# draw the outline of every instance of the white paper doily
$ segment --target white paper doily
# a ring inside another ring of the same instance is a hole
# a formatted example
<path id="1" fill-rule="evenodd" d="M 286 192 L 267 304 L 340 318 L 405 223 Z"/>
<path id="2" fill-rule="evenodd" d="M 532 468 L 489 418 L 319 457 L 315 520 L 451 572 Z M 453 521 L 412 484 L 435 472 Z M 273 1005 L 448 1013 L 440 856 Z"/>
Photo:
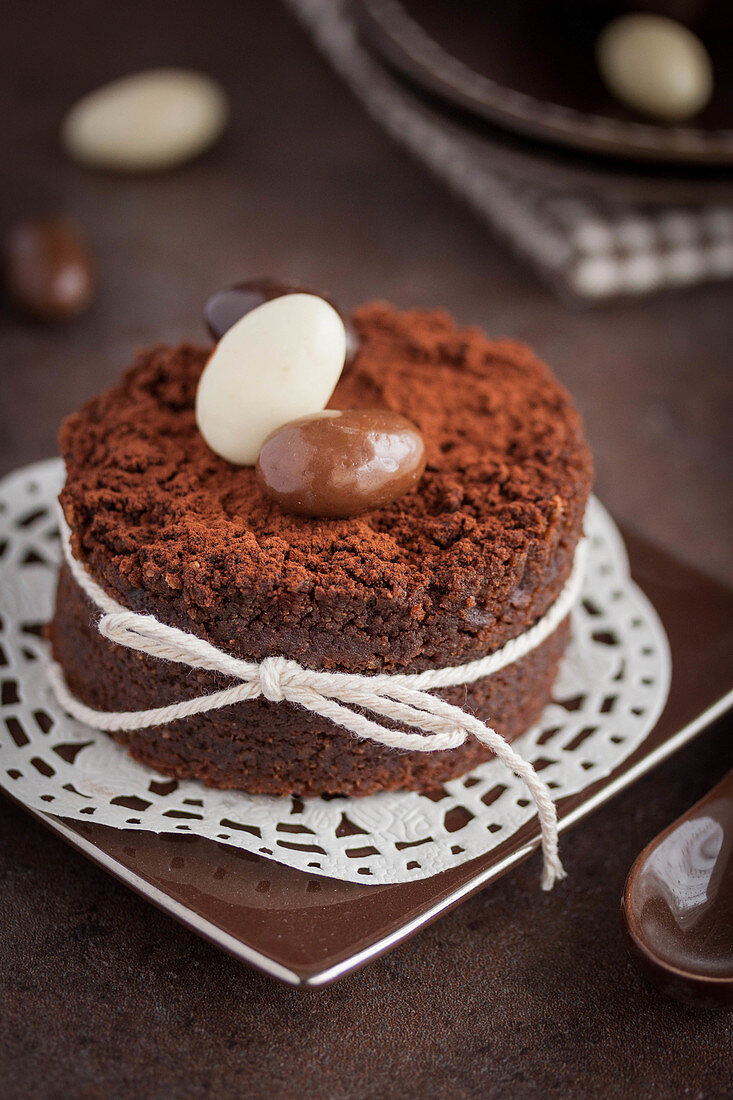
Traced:
<path id="1" fill-rule="evenodd" d="M 536 811 L 522 783 L 496 760 L 481 766 L 429 796 L 414 792 L 384 793 L 364 798 L 281 799 L 208 789 L 197 781 L 172 781 L 133 761 L 111 738 L 71 719 L 58 707 L 47 684 L 48 645 L 41 633 L 51 614 L 60 549 L 54 504 L 64 476 L 61 460 L 50 460 L 13 473 L 0 484 L 0 784 L 29 807 L 68 818 L 151 831 L 194 833 L 257 853 L 297 869 L 344 880 L 380 884 L 425 878 L 488 852 L 530 819 Z M 590 550 L 582 602 L 573 613 L 573 636 L 548 705 L 540 722 L 514 744 L 534 764 L 557 798 L 577 792 L 613 771 L 641 742 L 654 725 L 667 699 L 671 670 L 668 642 L 654 609 L 629 577 L 626 553 L 617 528 L 597 500 L 591 500 L 586 521 Z"/>

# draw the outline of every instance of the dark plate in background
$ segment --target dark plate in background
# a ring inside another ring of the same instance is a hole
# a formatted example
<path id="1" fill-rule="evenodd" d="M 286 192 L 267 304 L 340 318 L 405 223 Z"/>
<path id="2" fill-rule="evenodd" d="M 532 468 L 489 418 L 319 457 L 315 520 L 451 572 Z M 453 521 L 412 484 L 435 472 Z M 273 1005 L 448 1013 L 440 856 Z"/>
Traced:
<path id="1" fill-rule="evenodd" d="M 733 51 L 730 47 L 733 22 L 725 4 L 708 3 L 689 6 L 699 14 L 692 27 L 704 41 L 713 61 L 715 85 L 710 103 L 693 121 L 681 127 L 652 124 L 616 102 L 604 88 L 594 64 L 594 42 L 601 28 L 628 5 L 587 0 L 519 0 L 498 4 L 466 0 L 358 0 L 355 9 L 362 35 L 388 64 L 430 93 L 457 107 L 517 134 L 588 153 L 659 164 L 717 167 L 733 164 Z M 657 4 L 655 9 L 673 14 L 673 5 Z"/>
<path id="2" fill-rule="evenodd" d="M 390 949 L 531 854 L 538 844 L 539 832 L 535 818 L 492 852 L 431 878 L 406 884 L 370 886 L 308 875 L 240 850 L 194 836 L 165 835 L 66 821 L 51 815 L 35 813 L 50 829 L 167 913 L 244 962 L 290 984 L 315 987 L 344 976 Z M 672 655 L 672 678 L 669 699 L 658 724 L 642 744 L 613 774 L 558 803 L 560 826 L 564 830 L 675 751 L 733 703 L 733 593 L 642 540 L 624 533 L 633 576 L 653 603 L 667 631 Z"/>

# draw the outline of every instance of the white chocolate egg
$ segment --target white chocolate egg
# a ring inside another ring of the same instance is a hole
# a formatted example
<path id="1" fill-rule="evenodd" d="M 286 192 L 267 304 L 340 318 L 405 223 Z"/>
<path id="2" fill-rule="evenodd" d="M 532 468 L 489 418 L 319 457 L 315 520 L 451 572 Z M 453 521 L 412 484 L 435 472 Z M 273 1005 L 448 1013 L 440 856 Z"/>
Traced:
<path id="1" fill-rule="evenodd" d="M 61 135 L 63 145 L 71 157 L 86 165 L 125 172 L 155 171 L 173 167 L 191 159 L 209 147 L 221 134 L 228 116 L 228 101 L 219 85 L 203 74 L 192 71 L 169 68 L 142 71 L 111 82 L 86 96 L 69 111 L 63 123 Z"/>
<path id="2" fill-rule="evenodd" d="M 328 403 L 343 368 L 346 350 L 346 334 L 342 319 L 330 304 L 315 294 L 296 293 L 273 299 L 246 314 L 227 331 L 216 346 L 201 376 L 196 397 L 196 418 L 199 429 L 212 450 L 234 464 L 255 466 L 264 438 L 286 422 L 323 410 Z"/>
<path id="3" fill-rule="evenodd" d="M 700 39 L 686 27 L 669 18 L 650 14 L 631 14 L 615 19 L 601 32 L 596 45 L 596 60 L 604 82 L 615 97 L 638 112 L 663 121 L 676 122 L 691 118 L 706 105 L 712 93 L 713 73 L 710 58 Z"/>

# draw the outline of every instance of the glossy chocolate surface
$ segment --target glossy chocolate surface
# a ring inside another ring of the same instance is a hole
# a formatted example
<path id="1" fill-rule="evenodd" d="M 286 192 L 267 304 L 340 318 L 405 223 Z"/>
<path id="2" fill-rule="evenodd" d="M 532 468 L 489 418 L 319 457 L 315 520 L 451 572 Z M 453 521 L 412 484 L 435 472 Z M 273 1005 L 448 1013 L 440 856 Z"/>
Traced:
<path id="1" fill-rule="evenodd" d="M 293 284 L 267 277 L 261 277 L 240 282 L 217 292 L 208 299 L 204 308 L 204 318 L 206 326 L 212 337 L 217 341 L 239 320 L 245 315 L 266 302 L 285 295 L 296 293 L 319 293 L 304 286 Z M 331 304 L 341 317 L 346 331 L 346 364 L 350 363 L 358 352 L 359 339 L 351 322 L 343 313 L 330 296 L 318 294 Z"/>
<path id="2" fill-rule="evenodd" d="M 425 468 L 425 446 L 419 431 L 407 418 L 385 409 L 358 409 L 342 411 L 329 410 L 285 424 L 270 435 L 262 446 L 256 467 L 258 480 L 264 492 L 285 510 L 296 514 L 337 518 L 355 516 L 400 498 L 420 480 Z"/>
<path id="3" fill-rule="evenodd" d="M 627 880 L 622 910 L 627 932 L 645 974 L 671 996 L 700 1007 L 733 1006 L 733 771 L 707 795 L 651 843 L 636 860 Z"/>
<path id="4" fill-rule="evenodd" d="M 90 250 L 81 231 L 73 222 L 61 217 L 49 217 L 21 222 L 10 229 L 3 243 L 3 262 L 7 291 L 15 306 L 24 313 L 42 321 L 62 321 L 78 315 L 89 305 L 94 291 L 94 264 Z"/>

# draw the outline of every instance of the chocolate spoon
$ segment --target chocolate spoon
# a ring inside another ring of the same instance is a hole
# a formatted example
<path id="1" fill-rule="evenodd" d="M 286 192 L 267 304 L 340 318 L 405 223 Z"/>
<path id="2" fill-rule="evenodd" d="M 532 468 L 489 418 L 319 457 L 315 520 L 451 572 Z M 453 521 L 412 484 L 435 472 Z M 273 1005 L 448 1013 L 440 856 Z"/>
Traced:
<path id="1" fill-rule="evenodd" d="M 666 994 L 690 1005 L 703 1008 L 733 1007 L 733 770 L 716 787 L 647 846 L 637 858 L 628 875 L 622 900 L 623 925 L 634 957 L 642 972 Z"/>

